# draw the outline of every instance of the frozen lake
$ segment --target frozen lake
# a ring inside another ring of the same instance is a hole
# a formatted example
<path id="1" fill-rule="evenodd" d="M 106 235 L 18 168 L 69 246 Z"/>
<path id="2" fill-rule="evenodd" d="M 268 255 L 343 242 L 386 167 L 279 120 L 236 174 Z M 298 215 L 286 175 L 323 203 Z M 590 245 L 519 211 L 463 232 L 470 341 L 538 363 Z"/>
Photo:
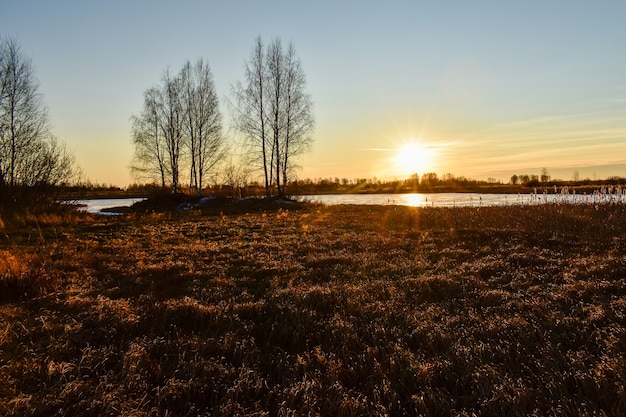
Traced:
<path id="1" fill-rule="evenodd" d="M 335 194 L 299 196 L 300 200 L 323 203 L 329 205 L 347 204 L 368 205 L 400 205 L 418 207 L 469 207 L 492 206 L 521 205 L 556 203 L 580 204 L 589 203 L 620 202 L 626 202 L 626 197 L 622 194 L 499 194 L 477 193 L 414 193 L 410 194 Z"/>
<path id="2" fill-rule="evenodd" d="M 296 199 L 303 201 L 317 202 L 329 205 L 351 204 L 358 205 L 399 205 L 417 207 L 475 207 L 561 203 L 574 204 L 603 203 L 626 203 L 626 194 L 620 194 L 500 194 L 478 193 L 412 193 L 408 194 L 331 194 L 295 196 Z M 73 202 L 81 205 L 83 210 L 91 213 L 110 214 L 101 210 L 114 207 L 127 207 L 145 198 L 111 198 L 109 199 L 86 199 Z"/>
<path id="3" fill-rule="evenodd" d="M 110 198 L 108 199 L 93 199 L 77 200 L 71 203 L 81 205 L 81 209 L 90 213 L 109 214 L 116 214 L 114 213 L 103 213 L 101 210 L 114 207 L 128 207 L 135 203 L 139 201 L 145 200 L 145 198 Z"/>

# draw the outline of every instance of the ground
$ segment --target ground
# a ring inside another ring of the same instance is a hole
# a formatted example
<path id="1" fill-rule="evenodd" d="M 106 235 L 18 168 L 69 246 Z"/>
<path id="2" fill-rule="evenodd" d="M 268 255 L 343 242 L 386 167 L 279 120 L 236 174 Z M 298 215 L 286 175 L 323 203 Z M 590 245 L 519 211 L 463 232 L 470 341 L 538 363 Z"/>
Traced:
<path id="1" fill-rule="evenodd" d="M 0 256 L 0 415 L 450 415 L 626 415 L 626 347 L 626 208 L 621 205 L 578 206 L 558 205 L 494 208 L 428 208 L 297 205 L 276 205 L 235 209 L 149 213 L 112 217 L 88 215 L 26 219 L 19 225 L 4 225 Z"/>

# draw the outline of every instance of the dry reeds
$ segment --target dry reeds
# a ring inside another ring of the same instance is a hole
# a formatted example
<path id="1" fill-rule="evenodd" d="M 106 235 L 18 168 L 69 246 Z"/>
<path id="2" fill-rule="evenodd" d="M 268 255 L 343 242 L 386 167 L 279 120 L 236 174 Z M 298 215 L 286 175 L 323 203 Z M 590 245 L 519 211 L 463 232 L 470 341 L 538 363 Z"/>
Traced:
<path id="1" fill-rule="evenodd" d="M 11 237 L 10 246 L 0 246 L 0 283 L 26 279 L 35 290 L 24 297 L 17 282 L 0 304 L 0 415 L 281 415 L 285 416 L 424 415 L 508 416 L 515 415 L 626 415 L 626 210 L 619 205 L 580 206 L 540 205 L 527 207 L 435 208 L 310 206 L 297 211 L 209 216 L 136 216 L 77 224 L 52 237 L 52 224 L 41 228 L 44 242 Z M 41 277 L 55 277 L 53 285 L 37 281 Z"/>

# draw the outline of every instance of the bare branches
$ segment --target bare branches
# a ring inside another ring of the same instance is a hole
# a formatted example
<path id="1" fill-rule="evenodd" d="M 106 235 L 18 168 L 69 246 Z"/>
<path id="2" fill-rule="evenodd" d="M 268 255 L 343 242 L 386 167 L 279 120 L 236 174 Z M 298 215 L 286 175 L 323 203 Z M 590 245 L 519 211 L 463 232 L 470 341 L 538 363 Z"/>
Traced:
<path id="1" fill-rule="evenodd" d="M 135 153 L 134 160 L 131 166 L 131 172 L 138 178 L 145 179 L 158 180 L 164 189 L 166 185 L 166 177 L 169 177 L 168 165 L 166 159 L 164 138 L 161 132 L 161 127 L 159 123 L 159 109 L 160 91 L 156 88 L 150 88 L 144 94 L 144 108 L 141 115 L 132 117 L 133 142 L 135 146 Z"/>
<path id="2" fill-rule="evenodd" d="M 64 147 L 58 144 L 50 131 L 47 112 L 41 96 L 31 60 L 23 54 L 17 43 L 11 39 L 0 41 L 0 198 L 4 198 L 7 188 L 13 189 L 27 187 L 60 185 L 71 180 L 77 171 L 73 158 Z"/>
<path id="3" fill-rule="evenodd" d="M 2 82 L 2 92 L 0 104 L 0 160 L 0 177 L 6 185 L 13 186 L 20 185 L 25 181 L 22 166 L 25 162 L 25 157 L 37 149 L 40 141 L 49 134 L 47 114 L 38 90 L 38 85 L 35 78 L 31 60 L 24 56 L 21 50 L 15 41 L 9 39 L 2 42 L 0 49 L 2 57 L 2 66 L 0 70 Z"/>
<path id="4" fill-rule="evenodd" d="M 173 192 L 177 192 L 181 185 L 180 174 L 188 170 L 190 187 L 200 195 L 206 176 L 224 158 L 224 142 L 222 134 L 221 116 L 209 65 L 200 59 L 193 67 L 188 61 L 176 76 L 172 76 L 169 71 L 164 74 L 161 85 L 145 91 L 144 108 L 140 116 L 132 116 L 133 130 L 133 142 L 135 146 L 135 156 L 131 170 L 137 177 L 159 179 L 162 187 L 171 186 Z"/>
<path id="5" fill-rule="evenodd" d="M 203 60 L 199 60 L 193 67 L 188 61 L 180 72 L 183 84 L 184 101 L 186 108 L 186 123 L 185 127 L 187 136 L 186 144 L 190 161 L 190 187 L 200 194 L 206 174 L 218 164 L 225 156 L 225 149 L 222 133 L 221 114 L 218 108 L 218 101 L 210 68 Z"/>
<path id="6" fill-rule="evenodd" d="M 279 196 L 284 196 L 289 174 L 295 168 L 294 159 L 309 149 L 312 139 L 310 135 L 314 127 L 311 97 L 305 92 L 306 84 L 304 72 L 292 44 L 284 51 L 280 39 L 276 39 L 265 48 L 260 37 L 257 37 L 249 60 L 246 64 L 243 83 L 237 83 L 231 89 L 233 99 L 233 122 L 235 129 L 242 134 L 253 151 L 251 155 L 254 163 L 263 169 L 267 196 L 272 195 L 272 190 L 275 186 Z"/>
<path id="7" fill-rule="evenodd" d="M 267 75 L 264 48 L 260 35 L 255 41 L 249 61 L 245 64 L 244 83 L 238 82 L 231 89 L 231 94 L 235 100 L 232 106 L 233 118 L 233 124 L 236 130 L 243 134 L 250 150 L 248 163 L 256 165 L 263 173 L 266 192 L 269 196 L 271 181 L 269 151 L 272 145 L 268 141 L 269 137 L 266 111 L 267 83 L 266 79 Z"/>

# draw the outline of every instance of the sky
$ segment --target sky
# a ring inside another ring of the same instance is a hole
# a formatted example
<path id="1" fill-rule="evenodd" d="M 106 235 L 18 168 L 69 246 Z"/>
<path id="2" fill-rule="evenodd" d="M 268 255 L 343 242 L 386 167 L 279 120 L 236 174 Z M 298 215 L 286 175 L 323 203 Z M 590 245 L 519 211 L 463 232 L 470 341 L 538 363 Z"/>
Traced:
<path id="1" fill-rule="evenodd" d="M 312 95 L 316 125 L 312 150 L 301 158 L 297 178 L 356 178 L 403 179 L 413 173 L 433 172 L 484 180 L 490 178 L 506 181 L 514 174 L 540 174 L 544 167 L 552 177 L 567 180 L 576 177 L 597 179 L 626 174 L 626 1 L 531 0 L 519 1 L 308 1 L 63 1 L 0 0 L 0 37 L 13 37 L 33 62 L 55 135 L 73 152 L 88 181 L 123 186 L 134 183 L 129 167 L 133 153 L 130 117 L 142 111 L 144 91 L 158 83 L 166 69 L 177 73 L 185 62 L 203 58 L 211 66 L 224 120 L 224 136 L 234 142 L 227 105 L 232 85 L 243 80 L 244 66 L 257 35 L 267 43 L 275 38 L 294 44 L 307 78 L 307 91 Z"/>

